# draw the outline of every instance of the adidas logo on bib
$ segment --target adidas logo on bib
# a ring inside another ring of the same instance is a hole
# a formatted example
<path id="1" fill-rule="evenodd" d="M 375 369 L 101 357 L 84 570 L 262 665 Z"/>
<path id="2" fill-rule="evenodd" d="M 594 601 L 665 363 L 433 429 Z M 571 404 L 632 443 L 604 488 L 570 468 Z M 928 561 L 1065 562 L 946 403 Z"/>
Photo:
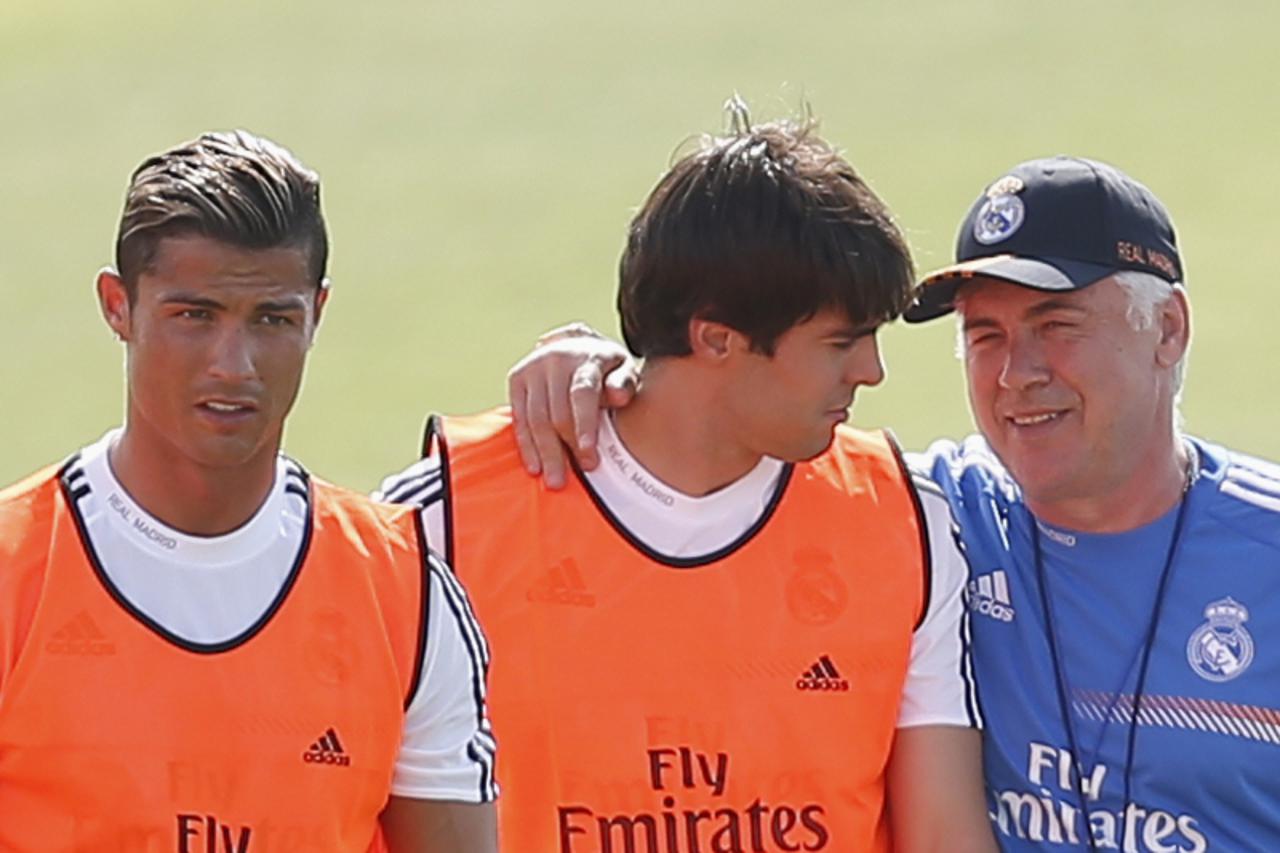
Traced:
<path id="1" fill-rule="evenodd" d="M 82 610 L 55 632 L 46 644 L 46 651 L 51 654 L 94 656 L 114 655 L 116 651 L 115 644 L 109 641 L 87 612 Z"/>
<path id="2" fill-rule="evenodd" d="M 586 607 L 596 607 L 596 598 L 589 590 L 575 561 L 571 558 L 566 558 L 546 571 L 543 575 L 526 593 L 527 600 L 534 603 L 564 605 Z"/>
<path id="3" fill-rule="evenodd" d="M 830 657 L 824 654 L 807 670 L 796 680 L 796 689 L 805 691 L 847 692 L 849 688 L 849 682 L 841 677 Z"/>
<path id="4" fill-rule="evenodd" d="M 326 732 L 303 753 L 302 758 L 305 763 L 334 765 L 345 767 L 350 765 L 350 756 L 345 752 L 334 728 L 330 727 Z"/>

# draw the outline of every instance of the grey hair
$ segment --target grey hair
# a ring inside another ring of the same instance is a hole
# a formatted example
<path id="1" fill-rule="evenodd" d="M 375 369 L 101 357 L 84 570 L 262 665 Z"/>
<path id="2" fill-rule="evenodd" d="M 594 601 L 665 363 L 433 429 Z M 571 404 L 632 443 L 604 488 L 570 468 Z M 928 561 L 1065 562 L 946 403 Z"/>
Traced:
<path id="1" fill-rule="evenodd" d="M 1133 329 L 1140 331 L 1150 328 L 1155 321 L 1156 309 L 1167 301 L 1176 291 L 1185 290 L 1180 282 L 1170 282 L 1151 273 L 1133 270 L 1124 270 L 1115 273 L 1112 278 L 1128 295 L 1130 305 L 1125 316 Z M 1189 349 L 1174 367 L 1173 384 L 1175 395 L 1175 406 L 1180 400 Z"/>
<path id="2" fill-rule="evenodd" d="M 1137 332 L 1147 329 L 1154 323 L 1156 307 L 1161 304 L 1173 294 L 1175 288 L 1181 288 L 1181 283 L 1171 283 L 1151 273 L 1133 270 L 1124 270 L 1114 273 L 1112 277 L 1128 294 L 1130 303 L 1126 318 Z"/>

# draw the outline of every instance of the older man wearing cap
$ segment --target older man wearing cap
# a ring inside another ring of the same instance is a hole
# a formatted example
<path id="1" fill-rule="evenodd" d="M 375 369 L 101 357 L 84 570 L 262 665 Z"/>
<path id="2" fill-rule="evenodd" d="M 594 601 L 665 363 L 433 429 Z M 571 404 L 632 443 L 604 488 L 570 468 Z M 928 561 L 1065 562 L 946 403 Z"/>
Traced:
<path id="1" fill-rule="evenodd" d="M 1280 627 L 1280 612 L 1264 606 L 1280 592 L 1280 574 L 1268 569 L 1280 556 L 1280 469 L 1179 433 L 1176 409 L 1189 337 L 1189 309 L 1174 232 L 1164 207 L 1145 187 L 1111 166 L 1083 159 L 1053 158 L 1021 164 L 993 183 L 974 205 L 959 232 L 956 264 L 927 277 L 906 319 L 916 322 L 958 311 L 972 413 L 984 437 L 936 444 L 920 459 L 953 504 L 971 567 L 970 598 L 975 666 L 987 726 L 986 769 L 990 808 L 1005 849 L 1045 849 L 1060 846 L 1143 851 L 1280 850 L 1280 785 L 1272 769 L 1280 739 L 1280 659 L 1265 649 Z"/>
<path id="2" fill-rule="evenodd" d="M 1145 187 L 1112 166 L 1061 156 L 1019 164 L 991 184 L 973 205 L 959 233 L 956 264 L 927 277 L 905 319 L 914 323 L 958 312 L 971 409 L 983 436 L 937 443 L 912 460 L 940 485 L 951 504 L 970 565 L 969 606 L 978 695 L 986 721 L 985 770 L 991 816 L 1004 850 L 1102 849 L 1132 851 L 1280 850 L 1280 687 L 1280 609 L 1267 606 L 1280 589 L 1280 468 L 1180 433 L 1177 404 L 1189 340 L 1189 308 L 1174 231 L 1164 207 Z M 523 447 L 544 452 L 537 465 L 555 470 L 539 410 L 563 410 L 562 425 L 593 418 L 599 376 L 622 362 L 606 342 L 578 339 L 544 347 L 513 373 L 513 386 L 549 385 L 556 393 L 534 399 Z M 607 383 L 611 405 L 626 400 L 617 370 Z M 576 452 L 583 465 L 594 464 L 590 447 Z"/>

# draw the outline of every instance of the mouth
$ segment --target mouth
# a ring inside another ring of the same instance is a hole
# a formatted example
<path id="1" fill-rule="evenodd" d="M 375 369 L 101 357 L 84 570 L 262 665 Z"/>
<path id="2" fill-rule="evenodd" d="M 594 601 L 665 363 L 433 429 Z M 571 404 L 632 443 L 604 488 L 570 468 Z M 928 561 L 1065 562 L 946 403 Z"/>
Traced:
<path id="1" fill-rule="evenodd" d="M 209 398 L 197 402 L 196 408 L 200 413 L 216 422 L 223 423 L 235 422 L 246 418 L 256 413 L 258 409 L 255 403 L 248 400 L 228 398 Z"/>
<path id="2" fill-rule="evenodd" d="M 1045 413 L 1033 415 L 1019 416 L 1010 416 L 1009 420 L 1017 426 L 1031 426 L 1049 422 L 1059 417 L 1059 413 Z"/>
<path id="3" fill-rule="evenodd" d="M 1061 421 L 1071 412 L 1068 408 L 1061 410 L 1047 410 L 1004 415 L 1006 422 L 1019 431 L 1023 430 L 1036 431 L 1045 429 Z"/>

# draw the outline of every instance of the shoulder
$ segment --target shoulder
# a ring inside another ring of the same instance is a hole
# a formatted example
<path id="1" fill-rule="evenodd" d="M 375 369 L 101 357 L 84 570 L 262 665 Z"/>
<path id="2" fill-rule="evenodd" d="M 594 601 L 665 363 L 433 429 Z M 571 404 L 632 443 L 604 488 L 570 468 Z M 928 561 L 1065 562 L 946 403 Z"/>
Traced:
<path id="1" fill-rule="evenodd" d="M 373 495 L 376 500 L 399 504 L 410 504 L 423 508 L 431 506 L 444 496 L 446 482 L 457 479 L 459 465 L 463 477 L 469 480 L 484 472 L 493 473 L 513 467 L 521 468 L 509 410 L 502 408 L 468 416 L 445 416 L 434 414 L 429 417 L 425 429 L 423 444 L 423 457 L 398 473 L 385 477 Z"/>
<path id="2" fill-rule="evenodd" d="M 9 512 L 19 507 L 28 506 L 45 499 L 59 488 L 59 480 L 64 471 L 73 470 L 76 465 L 77 457 L 73 456 L 70 460 L 60 464 L 47 466 L 0 490 L 0 512 Z"/>
<path id="3" fill-rule="evenodd" d="M 418 537 L 415 525 L 415 514 L 413 506 L 388 503 L 315 477 L 309 477 L 316 523 L 320 527 L 334 526 L 349 537 L 356 539 L 367 545 L 381 539 L 395 547 L 417 547 Z"/>
<path id="4" fill-rule="evenodd" d="M 1009 528 L 1022 502 L 1021 489 L 981 436 L 973 435 L 959 442 L 946 440 L 934 442 L 924 452 L 907 454 L 908 465 L 916 482 L 928 480 L 947 503 L 953 535 L 963 554 L 971 560 L 997 559 L 1010 548 Z M 930 493 L 922 487 L 921 494 Z"/>
<path id="5" fill-rule="evenodd" d="M 832 442 L 823 453 L 798 466 L 839 489 L 857 495 L 877 481 L 899 481 L 907 479 L 907 469 L 900 449 L 891 433 L 880 430 L 863 430 L 841 425 L 835 431 Z"/>
<path id="6" fill-rule="evenodd" d="M 499 407 L 470 415 L 450 416 L 434 414 L 428 418 L 424 433 L 424 456 L 440 450 L 448 453 L 468 447 L 504 441 L 514 449 L 514 440 L 510 435 L 515 427 L 509 407 Z"/>
<path id="7" fill-rule="evenodd" d="M 1209 492 L 1206 511 L 1215 520 L 1229 528 L 1237 535 L 1280 550 L 1280 464 L 1198 440 L 1192 439 L 1200 457 L 1200 470 L 1201 488 Z"/>
<path id="8" fill-rule="evenodd" d="M 393 504 L 410 504 L 425 507 L 437 501 L 443 493 L 443 460 L 438 452 L 434 452 L 399 472 L 384 478 L 379 487 L 373 494 L 373 499 Z"/>
<path id="9" fill-rule="evenodd" d="M 977 513 L 985 518 L 993 509 L 1001 516 L 1006 515 L 1011 507 L 1021 502 L 1021 492 L 1016 482 L 980 435 L 972 435 L 961 441 L 939 440 L 930 445 L 925 451 L 906 454 L 906 464 L 916 482 L 927 480 L 945 497 L 957 519 L 963 524 L 969 515 Z"/>
<path id="10" fill-rule="evenodd" d="M 965 490 L 987 492 L 1002 495 L 1011 501 L 1017 499 L 1018 488 L 1012 477 L 983 438 L 978 435 L 972 435 L 960 441 L 939 440 L 932 443 L 925 451 L 906 453 L 907 463 L 912 472 L 930 479 L 946 492 Z"/>
<path id="11" fill-rule="evenodd" d="M 6 667 L 12 664 L 14 650 L 21 648 L 42 591 L 51 557 L 51 544 L 56 532 L 55 520 L 61 474 L 65 466 L 51 466 L 0 491 L 0 682 L 4 682 Z"/>
<path id="12" fill-rule="evenodd" d="M 74 458 L 61 465 L 47 467 L 5 488 L 0 491 L 0 555 L 8 558 L 33 536 L 38 536 L 52 524 L 52 508 L 55 504 L 60 487 L 60 478 L 64 471 L 74 466 Z"/>

